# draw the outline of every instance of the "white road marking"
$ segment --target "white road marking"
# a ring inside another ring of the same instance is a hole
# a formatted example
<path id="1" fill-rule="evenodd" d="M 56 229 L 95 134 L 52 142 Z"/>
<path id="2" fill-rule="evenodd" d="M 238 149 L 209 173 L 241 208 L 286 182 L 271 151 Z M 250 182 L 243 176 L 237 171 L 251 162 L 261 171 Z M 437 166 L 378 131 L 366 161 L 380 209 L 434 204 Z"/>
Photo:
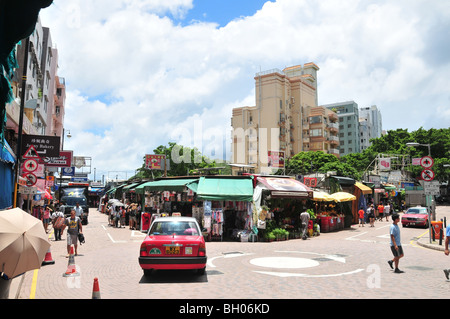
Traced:
<path id="1" fill-rule="evenodd" d="M 320 275 L 311 275 L 296 273 L 289 273 L 273 272 L 255 271 L 253 272 L 269 275 L 281 277 L 300 277 L 317 278 L 336 277 L 341 276 L 355 274 L 365 270 L 363 269 L 356 269 L 356 270 L 348 272 L 336 274 Z"/>

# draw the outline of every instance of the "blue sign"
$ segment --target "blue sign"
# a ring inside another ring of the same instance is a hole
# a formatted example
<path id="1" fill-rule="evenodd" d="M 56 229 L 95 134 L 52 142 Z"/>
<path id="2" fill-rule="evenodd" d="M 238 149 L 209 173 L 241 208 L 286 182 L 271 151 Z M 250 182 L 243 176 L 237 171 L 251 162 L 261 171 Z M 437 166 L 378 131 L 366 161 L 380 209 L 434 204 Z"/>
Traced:
<path id="1" fill-rule="evenodd" d="M 75 174 L 75 167 L 65 167 L 63 168 L 62 169 L 62 175 L 65 176 L 74 176 Z"/>

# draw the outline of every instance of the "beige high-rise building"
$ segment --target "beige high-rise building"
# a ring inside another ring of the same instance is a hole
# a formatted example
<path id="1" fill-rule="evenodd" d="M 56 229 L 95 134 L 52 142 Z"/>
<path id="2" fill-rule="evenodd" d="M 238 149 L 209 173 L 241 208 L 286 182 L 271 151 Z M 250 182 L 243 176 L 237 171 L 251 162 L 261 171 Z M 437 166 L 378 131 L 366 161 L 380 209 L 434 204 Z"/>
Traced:
<path id="1" fill-rule="evenodd" d="M 279 68 L 257 73 L 255 77 L 255 93 L 256 106 L 247 106 L 234 108 L 231 121 L 232 131 L 232 164 L 248 168 L 255 173 L 274 173 L 278 168 L 269 159 L 269 152 L 281 152 L 285 159 L 303 151 L 316 151 L 320 150 L 339 156 L 338 121 L 337 114 L 326 108 L 318 106 L 317 81 L 318 66 L 312 63 L 285 68 L 282 72 Z"/>

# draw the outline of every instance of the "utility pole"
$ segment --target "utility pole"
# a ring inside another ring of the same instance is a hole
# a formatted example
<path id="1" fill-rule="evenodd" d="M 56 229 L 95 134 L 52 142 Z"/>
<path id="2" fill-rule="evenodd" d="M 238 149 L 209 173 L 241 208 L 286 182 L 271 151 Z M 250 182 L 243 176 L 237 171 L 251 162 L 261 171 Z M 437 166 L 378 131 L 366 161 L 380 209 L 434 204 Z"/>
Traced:
<path id="1" fill-rule="evenodd" d="M 25 48 L 23 69 L 22 80 L 21 84 L 20 105 L 20 112 L 18 134 L 18 138 L 16 155 L 16 173 L 14 179 L 14 195 L 13 208 L 17 207 L 17 189 L 18 181 L 20 170 L 20 160 L 22 156 L 21 150 L 22 146 L 22 142 L 23 120 L 24 115 L 25 93 L 26 89 L 28 61 L 29 45 L 29 37 L 27 37 L 25 41 Z"/>

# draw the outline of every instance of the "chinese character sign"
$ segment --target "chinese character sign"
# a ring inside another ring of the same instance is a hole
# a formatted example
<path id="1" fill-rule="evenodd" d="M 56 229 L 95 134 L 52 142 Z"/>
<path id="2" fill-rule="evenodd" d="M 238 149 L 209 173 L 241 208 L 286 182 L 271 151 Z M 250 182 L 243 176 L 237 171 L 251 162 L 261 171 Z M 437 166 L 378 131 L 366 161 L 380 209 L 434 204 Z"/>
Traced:
<path id="1" fill-rule="evenodd" d="M 284 168 L 285 164 L 284 163 L 284 152 L 278 151 L 268 151 L 268 165 L 269 167 L 278 168 Z"/>
<path id="2" fill-rule="evenodd" d="M 146 155 L 145 160 L 145 166 L 147 169 L 158 170 L 163 170 L 164 168 L 164 163 L 166 156 L 164 155 Z"/>

